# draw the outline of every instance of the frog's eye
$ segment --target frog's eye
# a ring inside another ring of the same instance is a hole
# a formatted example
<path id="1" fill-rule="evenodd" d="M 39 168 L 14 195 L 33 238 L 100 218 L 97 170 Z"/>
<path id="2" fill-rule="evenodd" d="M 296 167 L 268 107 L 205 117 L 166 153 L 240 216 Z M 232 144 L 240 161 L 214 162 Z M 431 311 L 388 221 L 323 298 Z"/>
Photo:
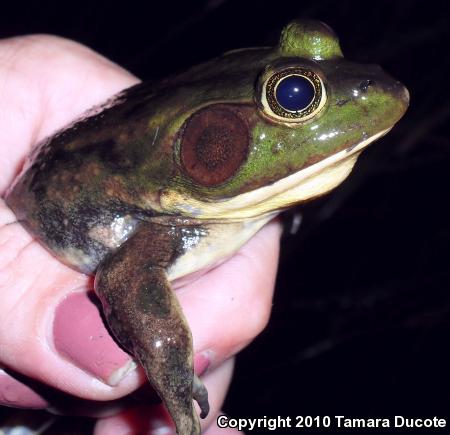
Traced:
<path id="1" fill-rule="evenodd" d="M 247 124 L 237 111 L 225 106 L 214 105 L 205 108 L 197 112 L 188 119 L 185 125 L 180 146 L 180 157 L 182 166 L 186 174 L 193 180 L 201 185 L 210 187 L 220 185 L 235 175 L 237 171 L 246 159 L 249 148 L 249 134 Z"/>
<path id="2" fill-rule="evenodd" d="M 261 103 L 266 114 L 273 118 L 291 123 L 301 122 L 310 119 L 320 111 L 324 105 L 326 100 L 326 94 L 324 85 L 320 77 L 314 72 L 308 69 L 297 67 L 291 67 L 275 73 L 268 78 L 264 83 L 262 88 Z"/>

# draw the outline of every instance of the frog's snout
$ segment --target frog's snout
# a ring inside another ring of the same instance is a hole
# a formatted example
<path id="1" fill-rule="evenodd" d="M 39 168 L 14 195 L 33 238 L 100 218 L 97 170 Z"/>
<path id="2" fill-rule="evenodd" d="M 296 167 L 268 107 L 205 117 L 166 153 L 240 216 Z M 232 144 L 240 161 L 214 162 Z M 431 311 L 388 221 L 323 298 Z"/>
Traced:
<path id="1" fill-rule="evenodd" d="M 402 117 L 406 111 L 409 105 L 410 97 L 409 92 L 405 86 L 399 81 L 395 81 L 390 90 L 390 92 L 396 102 L 397 109 L 399 114 L 398 119 Z"/>
<path id="2" fill-rule="evenodd" d="M 367 72 L 366 80 L 362 80 L 360 84 L 360 89 L 362 92 L 369 87 L 373 87 L 375 88 L 380 87 L 391 94 L 395 98 L 396 98 L 405 105 L 405 111 L 409 103 L 409 93 L 405 86 L 399 81 L 394 78 L 380 66 L 376 64 L 368 64 L 366 72 Z"/>
<path id="3" fill-rule="evenodd" d="M 400 95 L 399 99 L 403 102 L 405 110 L 405 112 L 408 106 L 409 106 L 410 96 L 408 89 L 400 82 L 397 82 L 401 89 L 399 93 L 400 93 Z"/>
<path id="4" fill-rule="evenodd" d="M 378 94 L 379 95 L 381 107 L 382 107 L 384 115 L 390 117 L 391 121 L 395 123 L 404 115 L 409 105 L 410 96 L 406 87 L 399 81 L 395 79 L 389 74 L 384 71 L 379 65 L 369 65 L 368 72 L 368 78 L 366 75 L 365 79 L 360 81 L 358 89 L 361 94 L 362 95 L 371 93 L 376 99 Z"/>

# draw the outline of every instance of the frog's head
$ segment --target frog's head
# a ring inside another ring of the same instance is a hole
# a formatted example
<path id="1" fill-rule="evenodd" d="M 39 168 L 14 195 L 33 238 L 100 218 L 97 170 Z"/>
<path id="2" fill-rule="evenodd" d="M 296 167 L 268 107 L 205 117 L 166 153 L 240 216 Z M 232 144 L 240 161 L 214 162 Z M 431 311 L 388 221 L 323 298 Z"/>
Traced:
<path id="1" fill-rule="evenodd" d="M 163 211 L 201 218 L 224 218 L 237 219 L 256 216 L 301 202 L 326 193 L 343 181 L 351 170 L 360 152 L 369 144 L 387 133 L 402 116 L 408 106 L 409 96 L 405 87 L 385 73 L 379 66 L 357 64 L 344 59 L 337 38 L 331 29 L 323 23 L 310 21 L 294 21 L 284 28 L 279 45 L 272 49 L 266 48 L 237 50 L 192 69 L 165 84 L 165 109 L 152 119 L 153 126 L 163 126 L 166 119 L 170 119 L 161 135 L 162 142 L 169 139 L 173 162 L 170 166 L 170 180 L 159 196 Z"/>

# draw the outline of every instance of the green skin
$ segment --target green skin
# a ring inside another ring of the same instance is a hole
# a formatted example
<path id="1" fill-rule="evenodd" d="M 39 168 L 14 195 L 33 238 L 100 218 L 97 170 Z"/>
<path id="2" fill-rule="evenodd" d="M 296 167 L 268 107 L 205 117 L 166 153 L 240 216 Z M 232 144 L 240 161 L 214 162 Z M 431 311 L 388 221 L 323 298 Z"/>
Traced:
<path id="1" fill-rule="evenodd" d="M 7 202 L 23 225 L 63 262 L 84 273 L 96 273 L 95 290 L 102 302 L 110 328 L 118 340 L 143 366 L 150 380 L 170 412 L 180 434 L 199 434 L 200 428 L 192 398 L 198 401 L 205 415 L 208 410 L 206 390 L 193 374 L 191 334 L 170 285 L 168 270 L 202 239 L 221 240 L 216 231 L 241 220 L 203 214 L 202 204 L 222 204 L 244 193 L 273 185 L 279 181 L 343 150 L 350 150 L 364 140 L 392 127 L 402 116 L 409 103 L 406 89 L 376 66 L 357 64 L 344 60 L 335 34 L 325 24 L 309 21 L 295 21 L 284 28 L 279 45 L 274 48 L 245 49 L 228 53 L 159 83 L 144 83 L 126 90 L 112 100 L 38 146 L 7 197 Z M 273 117 L 261 102 L 263 84 L 274 72 L 293 66 L 311 69 L 322 79 L 327 97 L 324 107 L 308 121 L 287 123 Z M 216 126 L 192 141 L 194 153 L 190 163 L 199 161 L 200 178 L 192 175 L 182 154 L 188 140 L 192 116 L 202 109 L 206 111 L 206 124 L 211 121 Z M 195 208 L 168 206 L 161 199 L 172 194 L 197 201 Z M 210 174 L 217 174 L 217 166 L 223 170 L 223 179 L 210 181 Z M 222 131 L 222 118 L 229 115 L 228 130 Z M 241 154 L 232 148 L 244 136 Z M 279 201 L 273 213 L 291 205 Z M 220 163 L 207 161 L 213 153 Z M 233 155 L 239 155 L 237 163 L 228 162 Z M 186 267 L 178 275 L 193 272 Z M 207 150 L 206 157 L 201 153 L 203 145 Z M 240 125 L 234 130 L 233 119 Z M 219 145 L 226 142 L 229 148 Z"/>

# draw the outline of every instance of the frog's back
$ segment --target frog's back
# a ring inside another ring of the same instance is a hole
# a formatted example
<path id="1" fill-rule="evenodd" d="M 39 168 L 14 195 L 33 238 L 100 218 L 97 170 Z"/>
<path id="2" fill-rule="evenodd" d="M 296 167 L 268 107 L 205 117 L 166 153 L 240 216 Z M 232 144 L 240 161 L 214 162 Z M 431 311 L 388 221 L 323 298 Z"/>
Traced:
<path id="1" fill-rule="evenodd" d="M 131 174 L 142 159 L 139 152 L 134 152 L 133 139 L 146 133 L 137 130 L 134 124 L 127 127 L 117 119 L 126 115 L 121 108 L 122 104 L 119 100 L 99 113 L 94 113 L 41 143 L 30 157 L 29 163 L 9 193 L 6 200 L 20 222 L 61 260 L 72 267 L 85 273 L 92 273 L 107 254 L 122 244 L 136 229 L 140 221 L 152 215 L 151 209 L 144 210 L 136 204 L 136 185 L 130 184 Z M 142 93 L 142 86 L 127 92 L 128 111 L 133 93 Z M 126 145 L 126 152 L 121 148 Z"/>

